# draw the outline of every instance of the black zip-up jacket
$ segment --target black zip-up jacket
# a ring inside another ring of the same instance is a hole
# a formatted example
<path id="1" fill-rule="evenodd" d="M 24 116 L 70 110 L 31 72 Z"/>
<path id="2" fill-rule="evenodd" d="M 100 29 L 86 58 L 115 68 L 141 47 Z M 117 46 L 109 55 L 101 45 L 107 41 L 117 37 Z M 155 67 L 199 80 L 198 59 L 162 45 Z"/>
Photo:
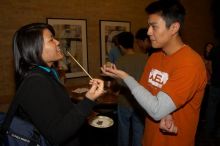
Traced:
<path id="1" fill-rule="evenodd" d="M 69 97 L 68 93 L 62 84 L 50 73 L 36 66 L 30 73 L 31 75 L 24 80 L 19 93 L 15 98 L 19 98 L 19 111 L 17 114 L 18 116 L 31 122 L 45 137 L 50 143 L 65 146 L 72 145 L 70 146 L 79 146 L 78 136 L 80 129 L 88 116 L 91 112 L 93 107 L 94 107 L 96 103 L 86 98 L 77 104 L 72 103 Z"/>

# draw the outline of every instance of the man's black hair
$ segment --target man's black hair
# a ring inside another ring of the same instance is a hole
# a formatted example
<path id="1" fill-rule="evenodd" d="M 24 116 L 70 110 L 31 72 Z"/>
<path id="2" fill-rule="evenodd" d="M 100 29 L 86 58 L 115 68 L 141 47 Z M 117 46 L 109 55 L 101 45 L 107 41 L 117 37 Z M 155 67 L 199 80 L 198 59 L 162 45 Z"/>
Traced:
<path id="1" fill-rule="evenodd" d="M 184 22 L 185 10 L 185 9 L 181 3 L 177 0 L 164 0 L 160 1 L 156 1 L 147 6 L 145 10 L 148 14 L 153 14 L 157 13 L 162 16 L 166 23 L 166 26 L 169 27 L 170 27 L 171 24 L 175 22 L 179 22 L 181 26 L 182 26 Z"/>
<path id="2" fill-rule="evenodd" d="M 130 32 L 123 32 L 117 35 L 118 44 L 125 48 L 125 49 L 129 48 L 133 48 L 134 38 L 133 34 Z"/>
<path id="3" fill-rule="evenodd" d="M 147 28 L 141 28 L 136 32 L 135 37 L 136 39 L 143 40 L 143 42 L 146 38 L 149 39 L 149 36 L 147 34 Z"/>

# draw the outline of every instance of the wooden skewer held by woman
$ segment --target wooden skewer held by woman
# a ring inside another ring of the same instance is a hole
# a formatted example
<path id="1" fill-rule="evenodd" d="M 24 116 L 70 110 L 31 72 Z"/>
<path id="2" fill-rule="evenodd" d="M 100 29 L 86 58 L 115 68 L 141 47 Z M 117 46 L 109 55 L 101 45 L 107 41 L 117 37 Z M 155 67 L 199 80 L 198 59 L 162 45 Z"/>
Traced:
<path id="1" fill-rule="evenodd" d="M 71 53 L 67 51 L 67 55 L 69 55 L 79 66 L 88 76 L 90 79 L 93 79 L 91 76 L 81 65 L 72 55 Z"/>

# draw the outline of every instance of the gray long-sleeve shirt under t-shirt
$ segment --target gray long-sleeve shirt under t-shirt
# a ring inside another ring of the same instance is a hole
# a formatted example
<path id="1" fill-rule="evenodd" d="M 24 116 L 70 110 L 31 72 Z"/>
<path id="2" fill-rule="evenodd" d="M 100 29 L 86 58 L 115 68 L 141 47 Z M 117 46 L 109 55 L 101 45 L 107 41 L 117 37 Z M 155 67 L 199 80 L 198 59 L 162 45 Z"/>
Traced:
<path id="1" fill-rule="evenodd" d="M 168 95 L 165 93 L 161 91 L 155 96 L 154 96 L 145 88 L 138 83 L 133 77 L 129 76 L 123 79 L 123 80 L 128 87 L 131 91 L 137 101 L 145 110 L 153 119 L 157 121 L 161 119 L 171 113 L 176 110 L 176 106 L 172 100 L 172 98 Z"/>

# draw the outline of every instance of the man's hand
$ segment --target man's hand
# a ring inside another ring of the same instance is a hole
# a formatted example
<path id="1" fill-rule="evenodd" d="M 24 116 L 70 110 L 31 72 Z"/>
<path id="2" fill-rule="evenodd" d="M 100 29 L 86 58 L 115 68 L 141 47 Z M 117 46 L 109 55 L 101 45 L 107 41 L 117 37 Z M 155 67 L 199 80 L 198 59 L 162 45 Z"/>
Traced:
<path id="1" fill-rule="evenodd" d="M 167 116 L 162 119 L 161 118 L 160 124 L 160 128 L 161 132 L 169 134 L 169 133 L 172 134 L 177 134 L 178 130 L 177 126 L 175 124 L 173 119 L 171 115 L 169 115 Z"/>
<path id="2" fill-rule="evenodd" d="M 111 77 L 118 78 L 122 79 L 127 77 L 129 75 L 127 73 L 121 70 L 117 69 L 115 65 L 113 64 L 110 65 L 106 64 L 108 65 L 103 65 L 103 67 L 101 67 L 102 72 L 106 75 Z"/>

